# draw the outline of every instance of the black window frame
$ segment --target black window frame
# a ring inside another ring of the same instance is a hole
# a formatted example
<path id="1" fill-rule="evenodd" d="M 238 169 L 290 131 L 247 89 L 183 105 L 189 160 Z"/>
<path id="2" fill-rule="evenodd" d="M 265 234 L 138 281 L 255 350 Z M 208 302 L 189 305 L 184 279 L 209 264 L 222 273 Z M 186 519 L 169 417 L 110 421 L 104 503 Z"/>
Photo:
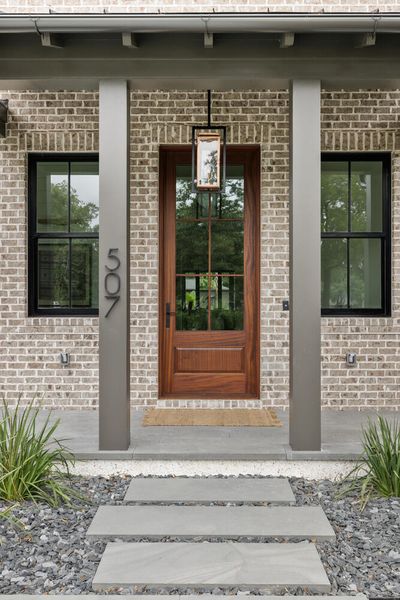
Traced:
<path id="1" fill-rule="evenodd" d="M 321 154 L 321 162 L 349 162 L 349 189 L 351 185 L 350 178 L 350 162 L 359 162 L 378 161 L 382 163 L 382 232 L 353 232 L 349 231 L 323 232 L 321 226 L 321 239 L 381 239 L 381 308 L 349 308 L 349 285 L 350 272 L 349 259 L 349 250 L 347 250 L 347 308 L 321 308 L 321 316 L 333 316 L 344 317 L 348 316 L 371 317 L 391 317 L 391 311 L 391 162 L 392 158 L 390 152 L 325 152 Z M 349 211 L 351 211 L 351 195 L 349 190 Z"/>
<path id="2" fill-rule="evenodd" d="M 78 152 L 68 153 L 58 152 L 50 153 L 28 153 L 28 195 L 27 200 L 28 208 L 28 316 L 43 316 L 47 317 L 70 316 L 98 316 L 100 310 L 93 308 L 72 307 L 48 308 L 38 308 L 38 257 L 37 248 L 38 240 L 42 238 L 71 240 L 76 239 L 99 239 L 99 232 L 38 232 L 36 227 L 37 219 L 37 162 L 99 162 L 99 153 L 82 153 Z"/>

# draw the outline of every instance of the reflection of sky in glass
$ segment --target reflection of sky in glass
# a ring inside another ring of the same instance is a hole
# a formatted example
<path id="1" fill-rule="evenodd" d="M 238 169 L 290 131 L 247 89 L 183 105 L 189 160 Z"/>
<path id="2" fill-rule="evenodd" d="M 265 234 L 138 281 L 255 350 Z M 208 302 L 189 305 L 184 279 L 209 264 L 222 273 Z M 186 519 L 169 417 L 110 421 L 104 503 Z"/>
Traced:
<path id="1" fill-rule="evenodd" d="M 62 184 L 67 181 L 67 176 L 65 175 L 59 175 L 51 174 L 50 177 L 50 184 L 53 185 L 58 185 Z"/>

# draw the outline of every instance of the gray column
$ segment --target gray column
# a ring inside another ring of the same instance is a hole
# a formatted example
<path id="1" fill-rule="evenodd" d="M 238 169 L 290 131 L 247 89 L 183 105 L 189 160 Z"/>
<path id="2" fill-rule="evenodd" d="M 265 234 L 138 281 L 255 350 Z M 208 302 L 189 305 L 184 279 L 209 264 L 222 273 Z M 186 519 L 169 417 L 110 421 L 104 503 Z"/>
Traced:
<path id="1" fill-rule="evenodd" d="M 320 301 L 320 118 L 320 82 L 315 80 L 294 80 L 291 85 L 290 142 L 290 430 L 289 441 L 293 450 L 306 451 L 321 450 L 321 405 L 320 372 L 321 366 Z"/>
<path id="2" fill-rule="evenodd" d="M 129 107 L 127 81 L 105 80 L 100 82 L 99 91 L 99 136 L 100 209 L 99 256 L 99 430 L 99 450 L 126 450 L 130 443 L 129 345 L 129 155 Z"/>

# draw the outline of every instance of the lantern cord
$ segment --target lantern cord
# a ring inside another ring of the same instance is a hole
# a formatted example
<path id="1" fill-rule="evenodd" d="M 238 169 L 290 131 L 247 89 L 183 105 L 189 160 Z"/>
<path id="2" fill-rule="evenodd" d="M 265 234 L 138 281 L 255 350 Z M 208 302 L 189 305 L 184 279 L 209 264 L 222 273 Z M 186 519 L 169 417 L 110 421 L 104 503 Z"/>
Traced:
<path id="1" fill-rule="evenodd" d="M 211 90 L 209 90 L 207 91 L 208 95 L 208 127 L 211 127 Z"/>

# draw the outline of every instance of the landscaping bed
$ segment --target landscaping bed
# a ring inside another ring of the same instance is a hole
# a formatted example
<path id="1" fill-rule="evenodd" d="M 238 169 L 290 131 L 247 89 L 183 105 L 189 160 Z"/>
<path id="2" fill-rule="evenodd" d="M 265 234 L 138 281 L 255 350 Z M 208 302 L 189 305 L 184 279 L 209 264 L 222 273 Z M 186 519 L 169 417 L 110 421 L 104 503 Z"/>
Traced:
<path id="1" fill-rule="evenodd" d="M 85 594 L 92 593 L 91 582 L 105 546 L 103 541 L 87 541 L 86 532 L 99 504 L 121 504 L 131 477 L 74 477 L 74 487 L 89 498 L 89 504 L 78 502 L 74 508 L 65 507 L 52 508 L 47 505 L 27 502 L 14 508 L 14 517 L 20 520 L 25 528 L 20 529 L 5 521 L 0 521 L 0 593 L 11 594 L 24 593 Z M 335 531 L 337 538 L 335 542 L 321 542 L 316 544 L 332 586 L 331 594 L 356 594 L 362 592 L 370 597 L 393 598 L 400 596 L 400 498 L 372 500 L 361 513 L 356 495 L 337 500 L 337 485 L 329 481 L 309 481 L 299 478 L 291 478 L 290 483 L 295 494 L 297 505 L 321 505 Z M 192 589 L 178 588 L 171 593 L 193 593 Z M 223 590 L 214 589 L 214 593 L 235 593 L 237 589 Z M 154 591 L 141 588 L 137 592 Z"/>

